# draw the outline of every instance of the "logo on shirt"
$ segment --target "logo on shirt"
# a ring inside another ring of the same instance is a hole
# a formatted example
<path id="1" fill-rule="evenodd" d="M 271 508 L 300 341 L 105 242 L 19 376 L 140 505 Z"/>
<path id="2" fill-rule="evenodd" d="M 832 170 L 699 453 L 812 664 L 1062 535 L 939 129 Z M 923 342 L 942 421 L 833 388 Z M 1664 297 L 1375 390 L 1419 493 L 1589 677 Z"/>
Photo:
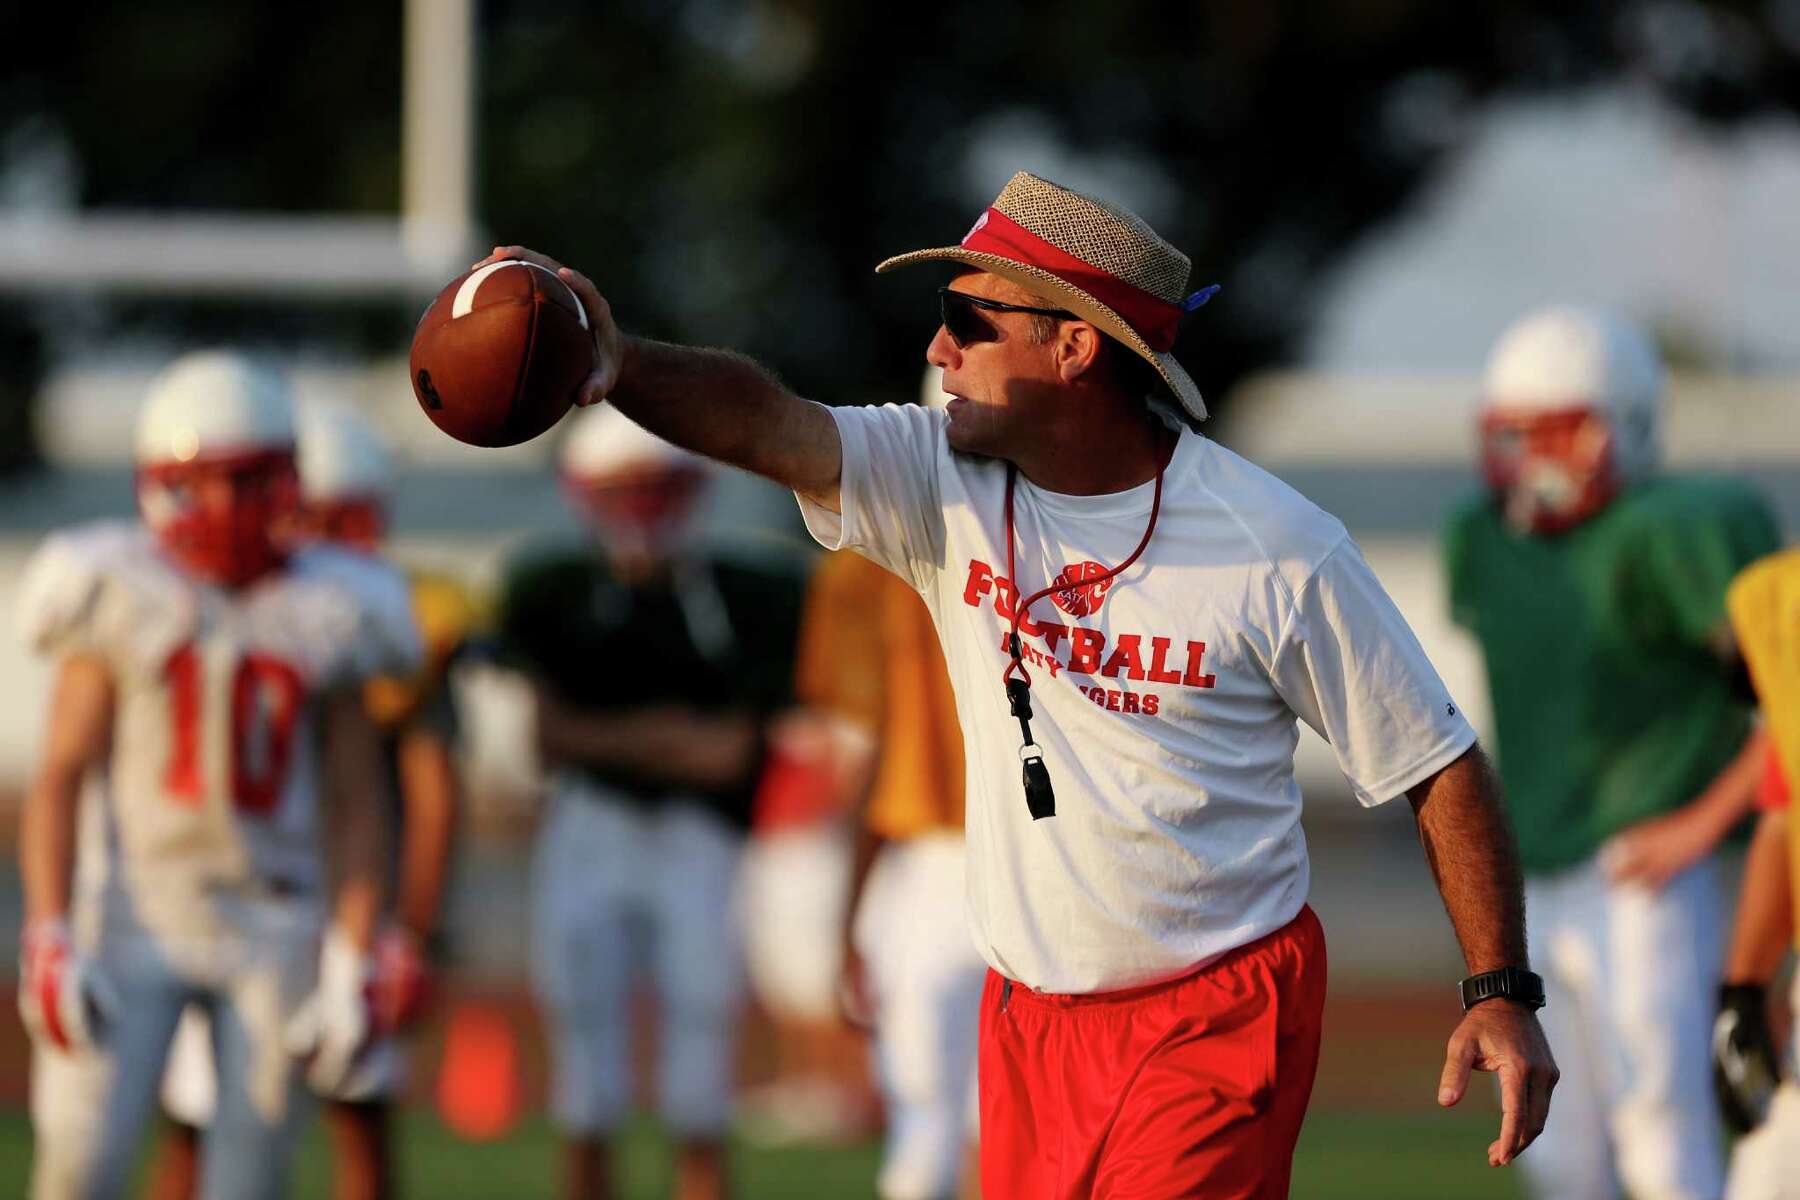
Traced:
<path id="1" fill-rule="evenodd" d="M 1077 617 L 1089 616 L 1098 611 L 1113 581 L 1102 564 L 1090 560 L 1079 563 L 1066 565 L 1053 582 L 1055 589 L 1052 598 L 1057 607 L 1067 614 Z"/>
<path id="2" fill-rule="evenodd" d="M 1216 676 L 1204 669 L 1208 644 L 1201 640 L 1122 631 L 1109 632 L 1073 623 L 1063 624 L 1016 612 L 1022 598 L 1013 583 L 981 560 L 971 559 L 963 599 L 970 608 L 989 606 L 1007 625 L 1000 633 L 997 645 L 1002 654 L 1010 654 L 1011 621 L 1017 615 L 1022 660 L 1031 667 L 1043 667 L 1053 679 L 1064 675 L 1117 681 L 1117 687 L 1102 683 L 1088 685 L 1071 680 L 1093 703 L 1113 711 L 1154 716 L 1161 712 L 1161 696 L 1132 688 L 1132 684 L 1174 685 L 1208 690 L 1216 687 Z M 1095 580 L 1105 570 L 1096 563 L 1083 563 L 1058 575 L 1057 606 L 1072 615 L 1085 615 L 1100 607 L 1111 580 Z"/>

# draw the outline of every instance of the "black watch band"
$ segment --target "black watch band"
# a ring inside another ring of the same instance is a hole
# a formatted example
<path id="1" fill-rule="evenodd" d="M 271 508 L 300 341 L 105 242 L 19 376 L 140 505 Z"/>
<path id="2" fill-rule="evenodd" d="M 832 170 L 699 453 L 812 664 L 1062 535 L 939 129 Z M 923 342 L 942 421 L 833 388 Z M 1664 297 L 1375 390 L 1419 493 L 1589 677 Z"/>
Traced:
<path id="1" fill-rule="evenodd" d="M 1503 998 L 1536 1010 L 1545 1005 L 1545 993 L 1542 977 L 1528 970 L 1509 966 L 1465 978 L 1460 984 L 1461 1001 L 1465 1011 L 1488 999 Z"/>

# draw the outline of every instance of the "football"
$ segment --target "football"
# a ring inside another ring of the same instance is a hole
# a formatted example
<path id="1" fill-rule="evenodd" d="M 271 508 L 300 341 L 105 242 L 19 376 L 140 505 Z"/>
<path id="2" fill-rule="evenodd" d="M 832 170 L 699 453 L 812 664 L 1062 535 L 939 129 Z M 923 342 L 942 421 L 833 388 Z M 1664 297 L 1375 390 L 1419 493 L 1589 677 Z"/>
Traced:
<path id="1" fill-rule="evenodd" d="M 463 442 L 482 447 L 504 447 L 530 440 L 553 426 L 573 404 L 580 384 L 594 366 L 595 350 L 586 315 L 571 288 L 549 269 L 517 260 L 504 260 L 479 266 L 446 285 L 426 311 L 416 328 L 411 347 L 410 370 L 414 393 L 427 416 L 444 432 Z"/>

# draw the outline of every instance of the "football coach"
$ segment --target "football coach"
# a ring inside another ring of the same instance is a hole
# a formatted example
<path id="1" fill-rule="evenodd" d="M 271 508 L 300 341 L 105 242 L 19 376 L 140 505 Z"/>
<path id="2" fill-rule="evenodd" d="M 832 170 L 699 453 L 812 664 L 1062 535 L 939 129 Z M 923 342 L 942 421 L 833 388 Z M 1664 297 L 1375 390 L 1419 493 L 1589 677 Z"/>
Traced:
<path id="1" fill-rule="evenodd" d="M 1371 807 L 1405 794 L 1469 970 L 1437 1100 L 1456 1104 L 1474 1069 L 1498 1072 L 1504 1117 L 1487 1160 L 1507 1164 L 1543 1129 L 1557 1072 L 1536 1016 L 1542 982 L 1527 969 L 1519 865 L 1490 769 L 1467 722 L 1343 526 L 1289 487 L 1192 430 L 1207 413 L 1196 385 L 1170 352 L 1180 320 L 1209 293 L 1187 294 L 1190 261 L 1128 211 L 1020 172 L 957 245 L 897 256 L 876 269 L 940 260 L 958 271 L 938 293 L 940 324 L 925 357 L 943 369 L 948 407 L 831 408 L 799 398 L 743 355 L 662 344 L 623 334 L 590 280 L 520 246 L 495 251 L 560 271 L 588 309 L 599 355 L 580 401 L 609 400 L 660 437 L 791 487 L 821 544 L 855 549 L 913 584 L 929 606 L 946 655 L 967 747 L 968 908 L 973 936 L 991 968 L 979 1015 L 982 1181 L 987 1198 L 1283 1197 L 1316 1068 L 1327 966 L 1322 928 L 1306 902 L 1310 875 L 1293 764 L 1298 718 L 1327 738 L 1357 798 Z"/>

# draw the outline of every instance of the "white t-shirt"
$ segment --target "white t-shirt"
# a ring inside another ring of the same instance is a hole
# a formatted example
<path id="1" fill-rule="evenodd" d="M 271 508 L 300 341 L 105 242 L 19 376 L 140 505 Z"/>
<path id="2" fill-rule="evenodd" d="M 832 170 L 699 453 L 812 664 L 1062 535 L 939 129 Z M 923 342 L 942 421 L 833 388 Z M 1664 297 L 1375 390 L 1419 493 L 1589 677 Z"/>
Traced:
<path id="1" fill-rule="evenodd" d="M 1101 588 L 1077 583 L 1035 603 L 1020 631 L 1032 682 L 1033 730 L 1056 791 L 1056 815 L 1034 822 L 1022 791 L 1019 723 L 1010 714 L 1002 683 L 1012 604 L 1066 572 L 1075 580 L 1124 561 L 1144 535 L 1155 484 L 1095 497 L 1047 493 L 1020 476 L 1015 491 L 1018 587 L 1006 579 L 1005 463 L 951 452 L 943 414 L 915 406 L 832 409 L 842 440 L 841 516 L 801 501 L 810 532 L 828 548 L 853 548 L 912 582 L 928 604 L 945 650 L 967 747 L 968 896 L 973 934 L 986 960 L 1001 974 L 1040 991 L 1087 994 L 1174 978 L 1288 923 L 1308 896 L 1309 871 L 1292 760 L 1299 717 L 1328 739 L 1357 797 L 1368 806 L 1393 798 L 1458 758 L 1476 737 L 1342 524 L 1278 480 L 1203 437 L 1184 430 L 1165 474 L 1160 515 L 1144 556 Z"/>

